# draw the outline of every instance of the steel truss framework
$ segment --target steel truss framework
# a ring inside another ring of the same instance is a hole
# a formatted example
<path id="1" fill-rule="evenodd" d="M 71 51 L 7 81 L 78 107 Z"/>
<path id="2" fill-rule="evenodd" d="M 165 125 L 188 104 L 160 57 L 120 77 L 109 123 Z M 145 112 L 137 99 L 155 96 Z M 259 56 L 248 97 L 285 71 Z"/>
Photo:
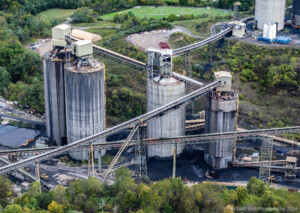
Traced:
<path id="1" fill-rule="evenodd" d="M 135 146 L 135 179 L 137 183 L 144 182 L 144 181 L 147 176 L 147 159 L 146 155 L 147 149 L 145 144 L 144 143 L 144 133 L 141 127 L 138 130 L 138 138 L 137 142 Z"/>
<path id="2" fill-rule="evenodd" d="M 220 139 L 224 139 L 228 138 L 232 139 L 237 136 L 237 140 L 263 139 L 271 135 L 276 135 L 288 133 L 296 133 L 300 132 L 300 126 L 296 126 L 294 127 L 279 128 L 269 129 L 260 129 L 256 130 L 242 131 L 222 133 L 216 133 L 196 135 L 181 136 L 168 138 L 154 139 L 145 139 L 144 141 L 145 145 L 152 144 L 161 144 L 165 143 L 172 144 L 179 144 L 192 145 L 208 143 L 212 143 L 219 142 Z M 42 154 L 40 153 L 45 152 L 58 148 L 56 147 L 47 147 L 45 148 L 40 148 L 20 149 L 4 150 L 0 150 L 0 155 L 6 155 L 11 153 L 15 153 L 23 156 L 27 153 L 31 153 Z M 114 148 L 119 149 L 125 141 L 116 141 L 114 142 L 107 142 L 93 143 L 93 149 L 97 151 L 103 149 L 112 149 Z M 88 150 L 90 145 L 83 145 L 76 147 L 76 151 L 83 150 Z M 135 146 L 137 142 L 136 140 L 129 141 L 127 146 Z M 294 145 L 300 147 L 299 143 Z"/>
<path id="3" fill-rule="evenodd" d="M 261 159 L 259 174 L 259 179 L 263 181 L 265 183 L 270 182 L 271 164 L 272 158 L 273 142 L 273 138 L 267 137 L 262 140 L 261 155 Z"/>

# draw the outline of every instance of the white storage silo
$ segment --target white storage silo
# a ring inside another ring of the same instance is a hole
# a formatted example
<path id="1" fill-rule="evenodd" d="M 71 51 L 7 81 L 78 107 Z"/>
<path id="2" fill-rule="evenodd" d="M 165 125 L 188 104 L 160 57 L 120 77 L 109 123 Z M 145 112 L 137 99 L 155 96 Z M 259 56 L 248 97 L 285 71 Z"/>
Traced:
<path id="1" fill-rule="evenodd" d="M 255 17 L 256 25 L 258 29 L 263 30 L 264 28 L 264 24 L 268 23 L 268 22 L 277 24 L 277 30 L 281 30 L 284 29 L 285 14 L 286 6 L 286 0 L 256 0 L 255 11 Z"/>

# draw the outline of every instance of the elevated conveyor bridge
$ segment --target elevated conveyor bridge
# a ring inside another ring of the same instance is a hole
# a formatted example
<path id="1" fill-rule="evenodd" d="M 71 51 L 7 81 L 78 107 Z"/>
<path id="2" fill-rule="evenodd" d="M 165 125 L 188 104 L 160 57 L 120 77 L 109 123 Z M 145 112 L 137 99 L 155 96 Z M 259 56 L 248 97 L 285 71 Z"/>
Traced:
<path id="1" fill-rule="evenodd" d="M 220 86 L 221 82 L 217 81 L 212 83 L 197 90 L 176 100 L 147 113 L 128 121 L 94 135 L 85 138 L 64 146 L 41 154 L 6 166 L 0 168 L 0 174 L 2 174 L 25 166 L 33 163 L 41 161 L 46 159 L 66 152 L 76 148 L 93 142 L 94 140 L 106 137 L 122 130 L 129 128 L 129 127 L 138 125 L 145 122 L 148 122 L 162 116 L 179 108 L 186 105 L 211 91 Z"/>

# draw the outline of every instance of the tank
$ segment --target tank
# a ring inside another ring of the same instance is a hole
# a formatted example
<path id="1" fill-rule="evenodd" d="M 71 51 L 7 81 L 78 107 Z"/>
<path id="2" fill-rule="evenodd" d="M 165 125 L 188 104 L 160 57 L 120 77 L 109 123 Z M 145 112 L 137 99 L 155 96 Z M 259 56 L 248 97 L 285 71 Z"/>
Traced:
<path id="1" fill-rule="evenodd" d="M 269 22 L 277 24 L 277 30 L 281 30 L 284 29 L 285 14 L 286 4 L 286 0 L 256 0 L 255 11 L 255 17 L 257 29 L 263 30 L 264 28 L 264 24 L 268 23 Z"/>
<path id="2" fill-rule="evenodd" d="M 236 124 L 237 100 L 238 96 L 235 92 L 215 91 L 207 95 L 206 99 L 205 118 L 205 133 L 215 133 L 230 132 L 235 131 Z M 234 146 L 234 138 L 230 139 L 222 139 L 215 143 L 211 143 L 205 144 L 205 159 L 206 163 L 216 170 L 227 168 L 228 163 L 232 161 L 233 150 Z"/>
<path id="3" fill-rule="evenodd" d="M 87 137 L 105 130 L 105 65 L 94 60 L 94 66 L 85 66 L 78 68 L 74 63 L 69 67 L 65 68 L 65 83 L 66 105 L 66 114 L 67 132 L 68 144 L 81 139 Z M 82 160 L 88 160 L 88 152 L 80 152 L 76 151 L 70 151 L 70 155 L 73 159 Z M 93 142 L 105 142 L 105 138 L 103 138 Z M 102 150 L 101 156 L 105 154 L 105 150 Z M 99 154 L 96 152 L 94 156 L 96 158 Z"/>
<path id="4" fill-rule="evenodd" d="M 148 78 L 147 85 L 147 110 L 148 112 L 175 100 L 185 95 L 185 83 L 174 78 L 165 78 L 160 76 L 156 76 L 153 80 Z M 147 138 L 163 138 L 168 137 L 183 136 L 185 133 L 185 125 L 186 111 L 185 106 L 177 110 L 163 116 L 152 121 L 147 124 Z M 174 151 L 174 146 L 169 144 L 164 145 L 161 144 L 157 145 L 149 145 L 147 148 L 147 157 L 165 158 L 173 157 Z M 185 147 L 181 145 L 177 147 L 177 154 L 181 154 L 184 148 Z"/>
<path id="5" fill-rule="evenodd" d="M 300 1 L 298 0 L 294 0 L 293 3 L 293 14 L 295 25 L 300 26 Z"/>
<path id="6" fill-rule="evenodd" d="M 43 65 L 44 87 L 44 98 L 45 102 L 46 122 L 46 129 L 47 135 L 51 141 L 55 141 L 57 146 L 60 146 L 66 144 L 66 117 L 65 110 L 64 73 L 64 60 L 57 57 L 53 58 L 50 52 L 44 54 L 43 59 Z"/>

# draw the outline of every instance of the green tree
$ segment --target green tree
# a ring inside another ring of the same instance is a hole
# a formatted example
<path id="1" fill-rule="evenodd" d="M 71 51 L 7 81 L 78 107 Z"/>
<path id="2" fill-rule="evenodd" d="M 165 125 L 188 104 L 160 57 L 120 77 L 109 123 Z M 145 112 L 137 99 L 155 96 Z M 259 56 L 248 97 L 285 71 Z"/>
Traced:
<path id="1" fill-rule="evenodd" d="M 9 200 L 10 196 L 11 198 L 12 193 L 11 189 L 12 185 L 11 181 L 4 176 L 2 174 L 0 177 L 0 205 L 3 205 L 4 206 L 8 204 Z"/>
<path id="2" fill-rule="evenodd" d="M 168 15 L 167 19 L 169 22 L 173 22 L 177 20 L 179 18 L 173 13 L 172 13 Z"/>
<path id="3" fill-rule="evenodd" d="M 237 197 L 236 200 L 237 205 L 242 205 L 242 204 L 246 199 L 248 195 L 248 193 L 247 188 L 246 188 L 239 186 L 236 190 Z"/>
<path id="4" fill-rule="evenodd" d="M 283 64 L 278 66 L 273 66 L 269 68 L 267 76 L 267 82 L 268 86 L 272 87 L 278 90 L 289 91 L 293 90 L 297 90 L 299 85 L 297 81 L 297 72 L 295 72 L 292 66 L 287 64 Z"/>
<path id="5" fill-rule="evenodd" d="M 44 209 L 48 209 L 47 208 L 52 201 L 52 193 L 46 193 L 42 192 L 39 196 L 37 196 L 38 203 L 40 208 Z"/>
<path id="6" fill-rule="evenodd" d="M 48 207 L 49 212 L 52 213 L 64 213 L 64 211 L 66 208 L 64 205 L 60 204 L 56 203 L 58 202 L 52 201 Z"/>
<path id="7" fill-rule="evenodd" d="M 57 186 L 53 194 L 53 199 L 56 203 L 60 204 L 67 205 L 69 202 L 66 192 L 65 188 L 63 186 L 59 185 L 60 186 Z"/>
<path id="8" fill-rule="evenodd" d="M 20 206 L 17 204 L 11 204 L 13 205 L 9 205 L 5 208 L 4 213 L 23 213 L 23 211 L 21 207 L 22 206 Z"/>
<path id="9" fill-rule="evenodd" d="M 263 182 L 255 177 L 251 177 L 247 185 L 247 187 L 248 193 L 256 196 L 261 197 L 265 192 L 265 186 Z"/>

